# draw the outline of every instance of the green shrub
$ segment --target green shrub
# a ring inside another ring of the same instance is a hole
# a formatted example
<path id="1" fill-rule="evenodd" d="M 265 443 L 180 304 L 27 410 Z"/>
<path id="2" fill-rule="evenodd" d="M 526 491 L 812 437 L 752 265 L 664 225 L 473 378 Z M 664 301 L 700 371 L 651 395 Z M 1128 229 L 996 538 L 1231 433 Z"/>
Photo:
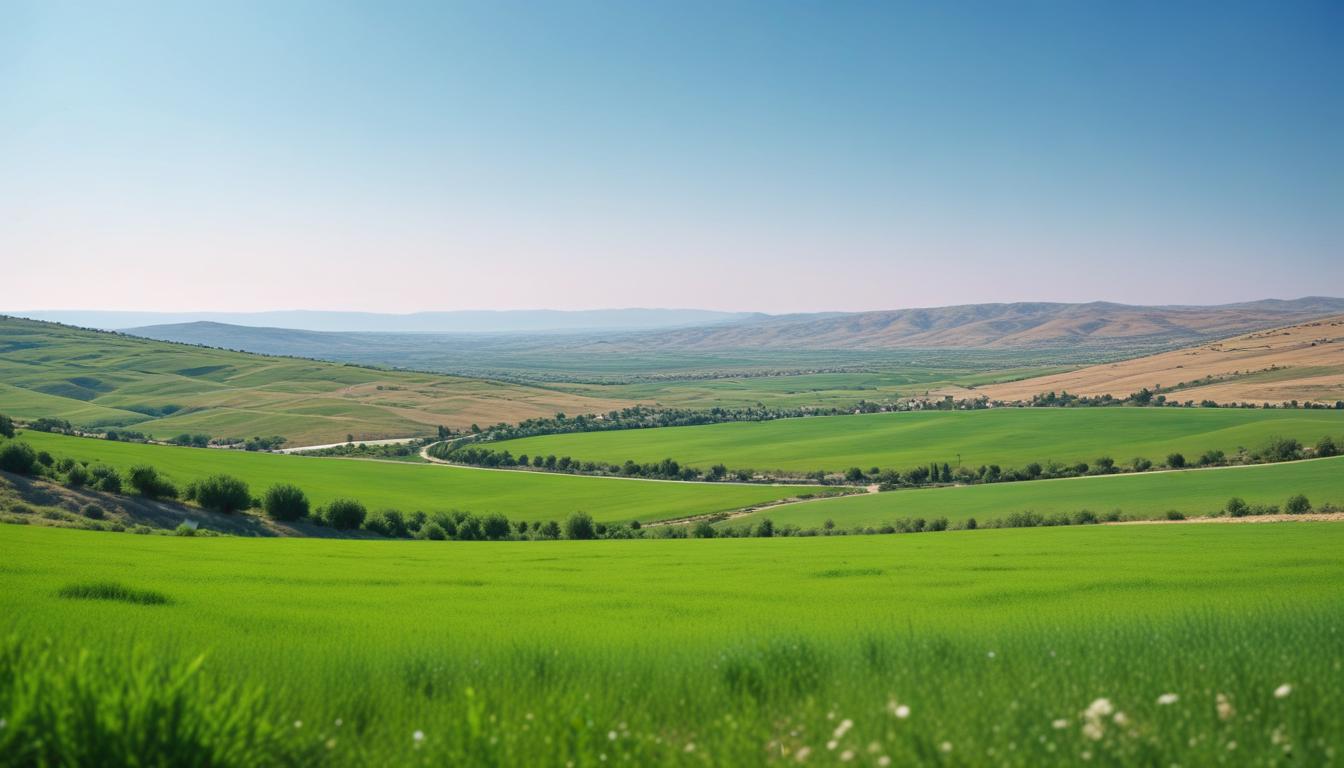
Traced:
<path id="1" fill-rule="evenodd" d="M 23 475 L 33 475 L 37 466 L 37 454 L 28 444 L 19 442 L 6 442 L 0 449 L 0 470 Z"/>
<path id="2" fill-rule="evenodd" d="M 1283 510 L 1288 514 L 1305 514 L 1312 511 L 1312 507 L 1307 497 L 1301 494 L 1297 494 L 1288 499 Z"/>
<path id="3" fill-rule="evenodd" d="M 196 527 L 186 522 L 181 522 L 174 530 L 174 534 L 178 536 L 188 537 L 192 537 L 196 535 L 197 531 Z"/>
<path id="4" fill-rule="evenodd" d="M 195 500 L 203 508 L 222 513 L 231 513 L 249 508 L 252 502 L 248 485 L 242 480 L 229 475 L 217 474 L 208 477 L 189 486 L 187 498 Z"/>
<path id="5" fill-rule="evenodd" d="M 588 540 L 595 538 L 595 529 L 593 519 L 586 512 L 576 511 L 569 515 L 565 522 L 564 529 L 565 537 L 569 539 Z"/>
<path id="6" fill-rule="evenodd" d="M 98 490 L 109 493 L 121 493 L 123 488 L 121 475 L 113 468 L 103 465 L 95 465 L 88 469 L 91 476 L 90 486 Z"/>
<path id="7" fill-rule="evenodd" d="M 270 487 L 266 492 L 263 501 L 263 507 L 267 515 L 276 521 L 295 521 L 307 516 L 310 511 L 309 501 L 303 491 L 295 485 L 282 483 Z"/>
<path id="8" fill-rule="evenodd" d="M 1260 451 L 1258 455 L 1262 460 L 1274 462 L 1299 459 L 1302 455 L 1302 446 L 1298 440 L 1291 438 L 1274 438 L 1265 448 Z"/>
<path id="9" fill-rule="evenodd" d="M 72 487 L 80 487 L 85 485 L 90 481 L 91 476 L 87 469 L 81 464 L 75 463 L 66 471 L 66 484 Z"/>
<path id="10" fill-rule="evenodd" d="M 443 540 L 447 539 L 447 535 L 443 527 L 434 522 L 429 522 L 422 526 L 418 532 L 418 538 L 429 540 Z"/>
<path id="11" fill-rule="evenodd" d="M 773 523 L 768 517 L 760 521 L 755 527 L 752 533 L 753 536 L 766 538 L 774 536 L 774 527 Z"/>
<path id="12" fill-rule="evenodd" d="M 104 509 L 97 504 L 89 503 L 82 508 L 81 513 L 84 517 L 91 519 L 102 519 L 105 515 Z"/>
<path id="13" fill-rule="evenodd" d="M 0 437 L 11 438 L 15 436 L 14 424 L 11 418 L 3 414 L 0 414 Z"/>
<path id="14" fill-rule="evenodd" d="M 1186 516 L 1182 513 L 1176 510 L 1168 510 L 1165 514 L 1165 519 L 1176 521 L 1186 519 Z"/>
<path id="15" fill-rule="evenodd" d="M 1337 444 L 1329 435 L 1322 437 L 1317 443 L 1314 449 L 1314 455 L 1318 457 L 1329 457 L 1339 455 L 1339 450 Z"/>
<path id="16" fill-rule="evenodd" d="M 706 520 L 701 520 L 690 529 L 690 536 L 693 538 L 708 539 L 715 538 L 717 532 L 712 525 Z"/>
<path id="17" fill-rule="evenodd" d="M 561 534 L 561 527 L 556 521 L 550 520 L 541 525 L 539 529 L 540 536 L 545 539 L 558 539 Z"/>
<path id="18" fill-rule="evenodd" d="M 178 494 L 177 488 L 169 481 L 160 475 L 154 467 L 147 465 L 138 465 L 131 468 L 128 474 L 128 483 L 140 494 L 150 499 L 171 498 L 177 498 Z"/>
<path id="19" fill-rule="evenodd" d="M 1250 508 L 1244 500 L 1238 497 L 1233 497 L 1225 504 L 1224 513 L 1231 517 L 1243 517 L 1250 514 Z"/>
<path id="20" fill-rule="evenodd" d="M 500 540 L 508 537 L 510 530 L 509 522 L 505 516 L 499 513 L 491 513 L 483 518 L 481 525 L 482 532 L 485 538 L 491 540 Z"/>
<path id="21" fill-rule="evenodd" d="M 323 516 L 325 522 L 333 528 L 340 530 L 348 530 L 360 528 L 367 514 L 366 508 L 359 501 L 350 499 L 336 499 L 326 506 Z"/>
<path id="22" fill-rule="evenodd" d="M 1182 453 L 1172 453 L 1167 456 L 1166 465 L 1170 468 L 1183 468 L 1186 464 L 1186 460 Z"/>
<path id="23" fill-rule="evenodd" d="M 408 534 L 405 518 L 400 511 L 393 509 L 387 509 L 368 514 L 362 524 L 365 529 L 388 537 L 405 538 Z"/>

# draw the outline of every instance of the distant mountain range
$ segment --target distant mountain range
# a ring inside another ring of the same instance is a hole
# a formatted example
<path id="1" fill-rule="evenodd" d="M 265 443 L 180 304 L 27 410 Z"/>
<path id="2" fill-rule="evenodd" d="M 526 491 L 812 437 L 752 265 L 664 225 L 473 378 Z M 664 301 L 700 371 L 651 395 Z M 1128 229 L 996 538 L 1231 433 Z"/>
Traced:
<path id="1" fill-rule="evenodd" d="M 675 310 L 646 310 L 653 315 L 635 315 L 639 310 L 612 310 L 604 319 L 626 323 L 624 327 L 607 329 L 549 327 L 544 331 L 501 331 L 502 323 L 493 324 L 494 333 L 331 332 L 279 327 L 253 327 L 202 321 L 127 328 L 125 332 L 150 338 L 253 352 L 437 370 L 481 372 L 534 369 L 542 357 L 594 362 L 668 355 L 691 359 L 729 359 L 733 352 L 766 351 L 777 360 L 790 360 L 789 354 L 840 351 L 856 354 L 914 350 L 1040 350 L 1082 361 L 1133 357 L 1344 312 L 1344 299 L 1311 297 L 1293 300 L 1268 300 L 1208 307 L 1188 306 L 1142 307 L 1099 302 L 1080 304 L 1048 303 L 987 304 L 855 313 L 732 316 L 721 313 L 690 314 Z M 645 322 L 681 320 L 681 326 L 644 329 L 628 325 L 642 317 Z M 575 325 L 596 322 L 595 313 L 578 313 L 587 317 L 564 319 Z M 513 328 L 525 325 L 522 318 L 513 318 Z"/>
<path id="2" fill-rule="evenodd" d="M 14 316 L 103 330 L 121 330 L 139 327 L 207 322 L 249 327 L 281 328 L 312 331 L 403 333 L 521 333 L 622 331 L 685 327 L 741 320 L 755 316 L 751 313 L 737 313 L 690 309 L 654 309 L 633 308 L 571 311 L 551 310 L 468 310 L 400 314 L 303 310 L 244 313 L 216 312 L 141 312 L 58 310 L 3 313 Z"/>

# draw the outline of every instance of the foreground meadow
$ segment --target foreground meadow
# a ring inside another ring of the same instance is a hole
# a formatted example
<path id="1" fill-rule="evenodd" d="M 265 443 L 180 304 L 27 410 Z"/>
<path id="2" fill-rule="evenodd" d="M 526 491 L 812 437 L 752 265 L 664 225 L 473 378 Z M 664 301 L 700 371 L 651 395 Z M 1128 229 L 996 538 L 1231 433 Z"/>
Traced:
<path id="1" fill-rule="evenodd" d="M 1294 438 L 1309 446 L 1327 434 L 1338 440 L 1344 433 L 1344 412 L 1331 410 L 1282 410 L 1110 407 L 1106 408 L 1014 408 L 957 412 L 929 411 L 800 418 L 681 427 L 559 434 L 517 439 L 491 444 L 498 450 L 527 455 L 548 454 L 618 464 L 625 461 L 656 462 L 668 457 L 701 470 L 720 462 L 731 469 L 748 468 L 765 471 L 843 471 L 850 467 L 907 469 L 936 462 L 975 467 L 986 463 L 1019 468 L 1030 462 L 1090 462 L 1107 455 L 1122 465 L 1139 456 L 1159 464 L 1173 451 L 1193 460 L 1208 450 L 1220 450 L 1233 457 L 1240 450 L 1257 451 L 1275 437 Z"/>
<path id="2" fill-rule="evenodd" d="M 1344 747 L 1344 559 L 1344 526 L 1325 522 L 1256 526 L 1138 526 L 953 532 L 935 536 L 470 544 L 377 541 L 189 539 L 0 525 L 0 763 L 269 764 L 782 764 L 941 765 L 1326 764 Z"/>
<path id="3" fill-rule="evenodd" d="M 573 511 L 584 511 L 600 522 L 644 521 L 725 512 L 823 489 L 807 486 L 746 485 L 618 480 L 546 473 L 504 472 L 430 464 L 321 458 L 265 453 L 128 443 L 26 431 L 17 438 L 54 456 L 109 465 L 124 473 L 137 464 L 150 464 L 180 486 L 221 472 L 247 481 L 253 494 L 259 495 L 272 485 L 289 482 L 302 488 L 314 504 L 326 504 L 337 498 L 354 498 L 374 509 L 394 508 L 403 512 L 463 510 L 479 515 L 498 512 L 513 520 L 562 520 Z"/>

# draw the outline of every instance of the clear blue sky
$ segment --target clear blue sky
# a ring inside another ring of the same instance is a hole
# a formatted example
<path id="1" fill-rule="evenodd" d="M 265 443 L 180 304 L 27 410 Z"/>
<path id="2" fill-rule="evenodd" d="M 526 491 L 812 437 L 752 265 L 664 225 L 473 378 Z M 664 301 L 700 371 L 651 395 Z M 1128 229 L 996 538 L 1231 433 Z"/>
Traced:
<path id="1" fill-rule="evenodd" d="M 927 2 L 327 3 L 78 3 L 0 0 L 0 246 L 5 308 L 418 310 L 474 308 L 676 306 L 770 311 L 855 310 L 987 301 L 1103 299 L 1136 303 L 1205 303 L 1314 294 L 1344 295 L 1344 2 Z"/>

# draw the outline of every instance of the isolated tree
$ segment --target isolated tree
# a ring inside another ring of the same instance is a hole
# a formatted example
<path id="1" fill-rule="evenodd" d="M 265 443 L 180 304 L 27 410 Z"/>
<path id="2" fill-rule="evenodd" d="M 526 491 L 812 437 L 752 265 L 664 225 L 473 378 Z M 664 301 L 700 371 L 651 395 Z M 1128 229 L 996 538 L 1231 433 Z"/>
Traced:
<path id="1" fill-rule="evenodd" d="M 308 516 L 310 508 L 309 502 L 302 490 L 295 485 L 282 483 L 270 487 L 264 496 L 263 505 L 266 514 L 273 519 L 280 521 L 293 521 Z"/>
<path id="2" fill-rule="evenodd" d="M 15 435 L 15 431 L 13 422 L 11 418 L 3 414 L 0 414 L 0 436 L 7 438 L 13 438 Z"/>
<path id="3" fill-rule="evenodd" d="M 765 518 L 758 523 L 753 532 L 753 536 L 758 537 L 773 537 L 774 533 L 774 527 L 773 523 L 769 518 Z"/>
<path id="4" fill-rule="evenodd" d="M 1234 497 L 1229 499 L 1224 508 L 1225 513 L 1230 517 L 1239 517 L 1246 516 L 1250 511 L 1249 505 L 1242 499 L 1238 497 Z"/>
<path id="5" fill-rule="evenodd" d="M 858 482 L 864 480 L 865 476 L 862 470 L 858 467 L 851 467 L 846 472 L 845 477 L 846 481 L 853 482 Z"/>
<path id="6" fill-rule="evenodd" d="M 593 520 L 587 513 L 580 511 L 575 511 L 566 519 L 564 530 L 567 539 L 588 540 L 595 538 L 595 528 Z"/>

